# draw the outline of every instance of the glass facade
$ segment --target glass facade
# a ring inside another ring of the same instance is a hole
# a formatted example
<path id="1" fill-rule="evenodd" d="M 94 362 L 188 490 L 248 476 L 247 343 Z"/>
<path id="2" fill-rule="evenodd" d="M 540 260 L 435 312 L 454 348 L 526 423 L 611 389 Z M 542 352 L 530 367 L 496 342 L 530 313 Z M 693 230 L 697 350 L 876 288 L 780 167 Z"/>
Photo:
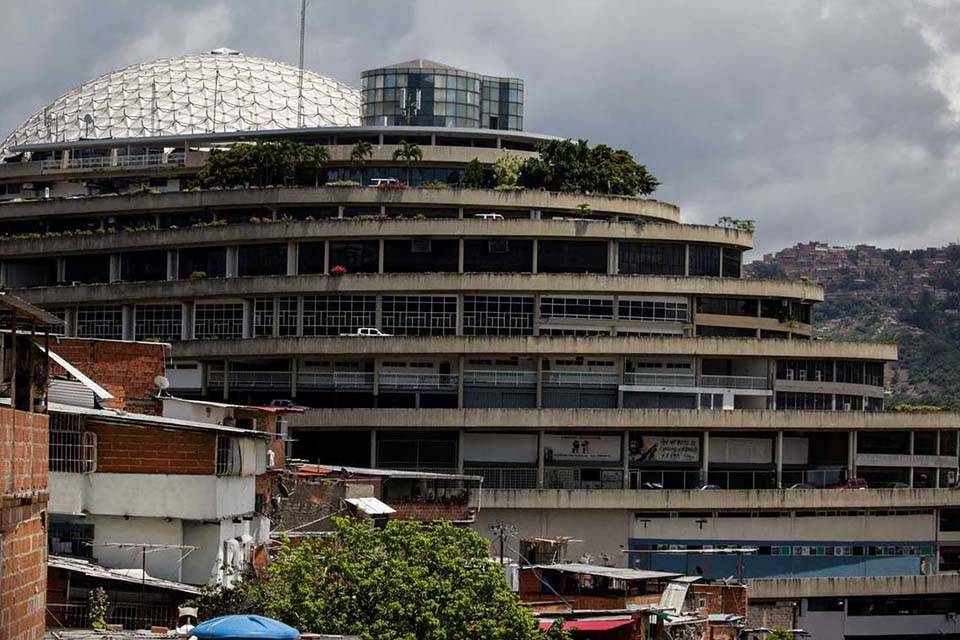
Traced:
<path id="1" fill-rule="evenodd" d="M 486 76 L 426 61 L 419 60 L 388 67 L 363 71 L 361 78 L 361 117 L 363 126 L 418 126 L 495 129 L 519 131 L 523 129 L 523 81 L 519 79 Z"/>

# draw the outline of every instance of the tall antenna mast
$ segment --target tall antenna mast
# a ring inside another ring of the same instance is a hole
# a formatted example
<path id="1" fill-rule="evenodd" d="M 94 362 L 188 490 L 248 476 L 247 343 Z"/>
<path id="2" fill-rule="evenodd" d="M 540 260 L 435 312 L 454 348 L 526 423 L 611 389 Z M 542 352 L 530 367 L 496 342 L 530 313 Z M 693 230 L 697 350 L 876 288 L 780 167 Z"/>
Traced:
<path id="1" fill-rule="evenodd" d="M 303 89 L 304 67 L 305 20 L 306 18 L 306 10 L 307 0 L 301 0 L 300 22 L 299 41 L 299 67 L 298 90 L 298 106 L 297 113 L 298 117 L 297 124 L 298 128 L 303 128 Z"/>

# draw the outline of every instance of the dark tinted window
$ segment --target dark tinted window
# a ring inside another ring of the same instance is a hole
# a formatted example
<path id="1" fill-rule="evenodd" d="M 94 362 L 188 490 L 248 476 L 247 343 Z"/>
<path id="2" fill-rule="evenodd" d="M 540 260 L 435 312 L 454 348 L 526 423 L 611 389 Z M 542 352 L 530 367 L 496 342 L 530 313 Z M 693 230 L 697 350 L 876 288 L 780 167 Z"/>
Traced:
<path id="1" fill-rule="evenodd" d="M 325 249 L 324 242 L 301 242 L 298 248 L 298 274 L 317 274 L 324 273 L 324 255 Z"/>
<path id="2" fill-rule="evenodd" d="M 163 250 L 152 250 L 122 253 L 121 262 L 121 278 L 125 281 L 152 281 L 165 280 L 167 275 L 167 252 Z"/>
<path id="3" fill-rule="evenodd" d="M 189 278 L 194 274 L 205 274 L 205 277 L 225 277 L 226 247 L 200 247 L 202 248 L 180 249 L 178 257 L 178 275 L 181 280 Z"/>
<path id="4" fill-rule="evenodd" d="M 619 274 L 652 274 L 685 275 L 685 246 L 681 244 L 658 243 L 621 242 L 619 246 Z"/>
<path id="5" fill-rule="evenodd" d="M 330 266 L 331 270 L 338 266 L 346 267 L 348 273 L 374 273 L 378 272 L 379 252 L 379 241 L 343 241 L 330 243 Z"/>
<path id="6" fill-rule="evenodd" d="M 715 246 L 695 245 L 689 245 L 689 258 L 690 262 L 689 275 L 694 276 L 707 276 L 716 277 L 720 275 L 720 248 Z"/>
<path id="7" fill-rule="evenodd" d="M 540 241 L 538 248 L 538 271 L 544 273 L 607 273 L 607 242 L 579 241 Z"/>

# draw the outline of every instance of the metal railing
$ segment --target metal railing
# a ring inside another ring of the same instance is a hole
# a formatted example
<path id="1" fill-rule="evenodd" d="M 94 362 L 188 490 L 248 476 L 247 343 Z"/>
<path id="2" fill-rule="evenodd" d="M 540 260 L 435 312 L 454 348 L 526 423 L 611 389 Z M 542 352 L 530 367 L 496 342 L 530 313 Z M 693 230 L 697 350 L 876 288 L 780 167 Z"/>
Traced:
<path id="1" fill-rule="evenodd" d="M 767 390 L 770 386 L 766 377 L 762 376 L 739 376 L 717 375 L 701 375 L 700 382 L 700 386 L 707 387 L 738 389 Z"/>
<path id="2" fill-rule="evenodd" d="M 178 607 L 158 604 L 110 602 L 107 607 L 106 620 L 107 624 L 119 624 L 128 630 L 147 629 L 154 625 L 172 627 L 177 623 Z M 46 607 L 49 628 L 90 628 L 89 609 L 88 604 L 60 604 L 48 603 Z"/>
<path id="3" fill-rule="evenodd" d="M 627 372 L 624 376 L 624 384 L 642 386 L 692 387 L 696 385 L 695 375 L 691 374 L 646 373 L 638 372 Z"/>
<path id="4" fill-rule="evenodd" d="M 292 380 L 290 372 L 278 371 L 230 371 L 229 376 L 229 384 L 231 388 L 246 389 L 290 389 Z M 223 371 L 209 371 L 208 376 L 208 385 L 222 388 L 225 376 Z"/>
<path id="5" fill-rule="evenodd" d="M 41 170 L 70 169 L 93 169 L 117 167 L 137 167 L 170 165 L 171 166 L 185 166 L 186 152 L 172 152 L 168 154 L 155 153 L 124 155 L 117 155 L 115 159 L 111 155 L 90 157 L 69 158 L 64 166 L 62 159 L 47 159 L 39 161 Z"/>
<path id="6" fill-rule="evenodd" d="M 557 371 L 543 371 L 543 383 L 561 386 L 586 387 L 617 387 L 619 383 L 619 377 L 617 373 L 598 372 Z"/>
<path id="7" fill-rule="evenodd" d="M 537 371 L 478 370 L 464 371 L 464 385 L 491 387 L 511 387 L 515 388 L 526 387 L 535 387 L 537 383 Z"/>
<path id="8" fill-rule="evenodd" d="M 584 478 L 583 469 L 558 467 L 544 469 L 544 489 L 623 489 L 623 469 L 601 469 L 599 474 L 595 474 L 595 470 L 591 470 L 590 477 Z"/>
<path id="9" fill-rule="evenodd" d="M 480 467 L 466 467 L 463 472 L 468 475 L 476 475 L 484 477 L 483 487 L 487 489 L 537 489 L 537 467 L 506 467 L 502 468 Z"/>
<path id="10" fill-rule="evenodd" d="M 679 471 L 652 471 L 630 470 L 630 489 L 644 489 L 657 490 L 661 489 L 692 490 L 702 485 L 700 470 Z"/>
<path id="11" fill-rule="evenodd" d="M 96 470 L 97 452 L 97 442 L 96 433 L 82 430 L 83 424 L 82 416 L 65 414 L 55 414 L 51 419 L 51 426 L 49 436 L 49 471 L 54 472 L 79 473 L 91 473 Z"/>
<path id="12" fill-rule="evenodd" d="M 411 389 L 455 390 L 459 383 L 459 374 L 420 374 L 398 373 L 381 373 L 379 379 L 379 389 L 396 389 L 400 390 Z"/>

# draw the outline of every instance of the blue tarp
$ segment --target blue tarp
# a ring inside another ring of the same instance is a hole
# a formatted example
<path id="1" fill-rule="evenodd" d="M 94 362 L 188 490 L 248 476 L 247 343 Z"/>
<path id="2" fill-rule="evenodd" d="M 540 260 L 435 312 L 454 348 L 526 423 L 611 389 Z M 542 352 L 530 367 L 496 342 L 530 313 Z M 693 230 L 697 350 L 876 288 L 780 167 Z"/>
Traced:
<path id="1" fill-rule="evenodd" d="M 287 625 L 272 619 L 255 615 L 228 615 L 209 620 L 195 627 L 189 634 L 200 640 L 242 640 L 249 639 L 272 640 L 295 640 L 301 636 L 297 630 Z"/>

